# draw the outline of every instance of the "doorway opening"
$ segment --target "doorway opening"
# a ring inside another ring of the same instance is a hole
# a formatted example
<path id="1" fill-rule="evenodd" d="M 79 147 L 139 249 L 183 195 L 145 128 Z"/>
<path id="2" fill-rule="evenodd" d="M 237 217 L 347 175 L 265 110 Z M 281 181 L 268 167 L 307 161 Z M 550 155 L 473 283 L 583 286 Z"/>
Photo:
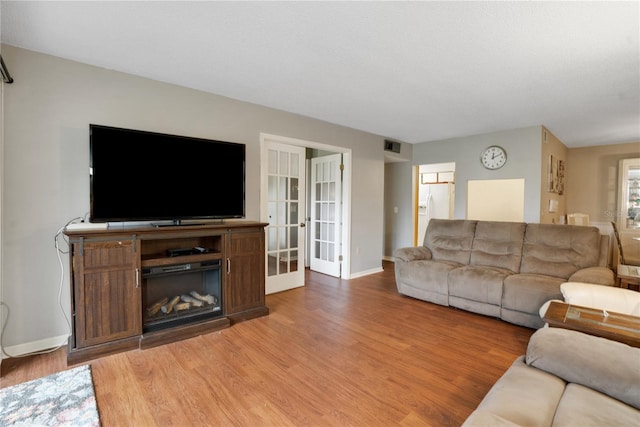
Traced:
<path id="1" fill-rule="evenodd" d="M 261 221 L 268 223 L 266 230 L 266 276 L 265 293 L 269 294 L 304 286 L 304 268 L 308 265 L 311 269 L 344 278 L 348 278 L 350 269 L 351 185 L 351 149 L 276 135 L 261 134 L 261 184 L 260 197 Z M 340 181 L 335 174 L 336 155 L 341 159 Z M 312 261 L 313 257 L 322 261 L 320 266 Z M 328 265 L 332 266 L 333 270 L 321 271 Z M 312 206 L 315 210 L 313 216 L 309 210 Z"/>
<path id="2" fill-rule="evenodd" d="M 425 233 L 429 222 L 431 218 L 452 219 L 454 214 L 455 184 L 455 163 L 449 163 L 427 164 L 414 167 L 415 173 L 415 184 L 414 239 L 414 245 L 417 246 L 423 243 Z"/>

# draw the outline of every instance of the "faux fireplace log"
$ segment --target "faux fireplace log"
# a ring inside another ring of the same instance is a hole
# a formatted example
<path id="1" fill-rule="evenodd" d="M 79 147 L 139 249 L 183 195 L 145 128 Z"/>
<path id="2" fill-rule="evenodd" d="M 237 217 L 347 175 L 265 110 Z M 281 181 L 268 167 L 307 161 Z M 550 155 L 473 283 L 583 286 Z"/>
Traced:
<path id="1" fill-rule="evenodd" d="M 148 312 L 149 316 L 155 316 L 161 309 L 164 305 L 168 303 L 168 297 L 165 297 L 158 301 L 148 308 Z"/>
<path id="2" fill-rule="evenodd" d="M 175 296 L 166 304 L 161 307 L 161 311 L 166 314 L 167 314 L 171 313 L 175 305 L 179 302 L 180 298 L 180 296 Z"/>

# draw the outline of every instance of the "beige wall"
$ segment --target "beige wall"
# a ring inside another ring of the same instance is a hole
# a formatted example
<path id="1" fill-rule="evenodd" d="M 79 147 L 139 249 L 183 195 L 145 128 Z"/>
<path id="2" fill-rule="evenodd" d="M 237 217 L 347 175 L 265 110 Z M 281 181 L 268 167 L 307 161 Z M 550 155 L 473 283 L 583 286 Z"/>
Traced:
<path id="1" fill-rule="evenodd" d="M 640 142 L 633 143 L 599 146 L 568 149 L 566 186 L 567 194 L 567 212 L 583 212 L 589 214 L 592 221 L 609 222 L 616 219 L 617 204 L 618 170 L 618 164 L 620 159 L 640 157 Z"/>
<path id="2" fill-rule="evenodd" d="M 541 147 L 541 185 L 540 192 L 541 196 L 540 207 L 540 223 L 560 223 L 562 218 L 566 213 L 566 200 L 567 196 L 566 177 L 565 178 L 564 190 L 560 190 L 556 192 L 548 191 L 549 172 L 548 168 L 549 162 L 549 156 L 553 156 L 555 162 L 560 161 L 565 162 L 565 169 L 566 171 L 567 153 L 567 147 L 554 135 L 547 129 L 543 127 L 541 137 L 542 142 Z M 553 212 L 549 212 L 550 201 L 556 202 L 557 208 Z"/>
<path id="3" fill-rule="evenodd" d="M 587 213 L 590 217 L 590 221 L 595 224 L 607 224 L 618 219 L 618 164 L 621 159 L 640 157 L 640 142 L 568 149 L 566 190 L 567 198 L 567 213 L 574 212 L 580 212 Z M 640 233 L 636 231 L 620 233 L 626 258 L 640 259 L 640 242 L 631 238 L 638 237 Z"/>

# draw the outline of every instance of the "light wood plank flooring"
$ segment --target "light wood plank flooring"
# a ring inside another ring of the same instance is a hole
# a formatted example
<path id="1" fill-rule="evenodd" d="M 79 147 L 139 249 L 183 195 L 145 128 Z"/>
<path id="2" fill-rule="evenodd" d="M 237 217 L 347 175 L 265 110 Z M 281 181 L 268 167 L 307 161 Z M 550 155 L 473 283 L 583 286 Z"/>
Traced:
<path id="1" fill-rule="evenodd" d="M 392 263 L 384 262 L 384 272 L 350 280 L 342 280 L 308 271 L 306 287 L 267 296 L 268 316 L 240 323 L 221 331 L 151 349 L 126 352 L 90 361 L 95 385 L 96 397 L 103 427 L 130 426 L 459 426 L 475 408 L 493 384 L 525 349 L 533 330 L 509 324 L 496 319 L 424 302 L 399 295 L 396 291 Z M 66 365 L 65 350 L 61 349 L 51 354 L 3 361 L 0 387 L 5 387 L 72 367 Z"/>

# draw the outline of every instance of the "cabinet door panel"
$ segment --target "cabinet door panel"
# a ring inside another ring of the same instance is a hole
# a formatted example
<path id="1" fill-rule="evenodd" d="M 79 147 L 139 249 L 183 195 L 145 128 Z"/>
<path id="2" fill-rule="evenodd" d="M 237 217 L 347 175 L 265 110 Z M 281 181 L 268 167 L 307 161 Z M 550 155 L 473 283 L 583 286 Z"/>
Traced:
<path id="1" fill-rule="evenodd" d="M 232 314 L 263 306 L 265 302 L 264 275 L 264 230 L 253 232 L 233 232 L 229 234 L 227 247 L 228 267 L 225 288 L 225 305 L 227 314 Z"/>
<path id="2" fill-rule="evenodd" d="M 139 261 L 132 240 L 125 241 L 85 242 L 78 258 L 78 263 L 75 292 L 75 338 L 77 347 L 84 347 L 141 334 L 141 293 L 137 276 Z"/>

